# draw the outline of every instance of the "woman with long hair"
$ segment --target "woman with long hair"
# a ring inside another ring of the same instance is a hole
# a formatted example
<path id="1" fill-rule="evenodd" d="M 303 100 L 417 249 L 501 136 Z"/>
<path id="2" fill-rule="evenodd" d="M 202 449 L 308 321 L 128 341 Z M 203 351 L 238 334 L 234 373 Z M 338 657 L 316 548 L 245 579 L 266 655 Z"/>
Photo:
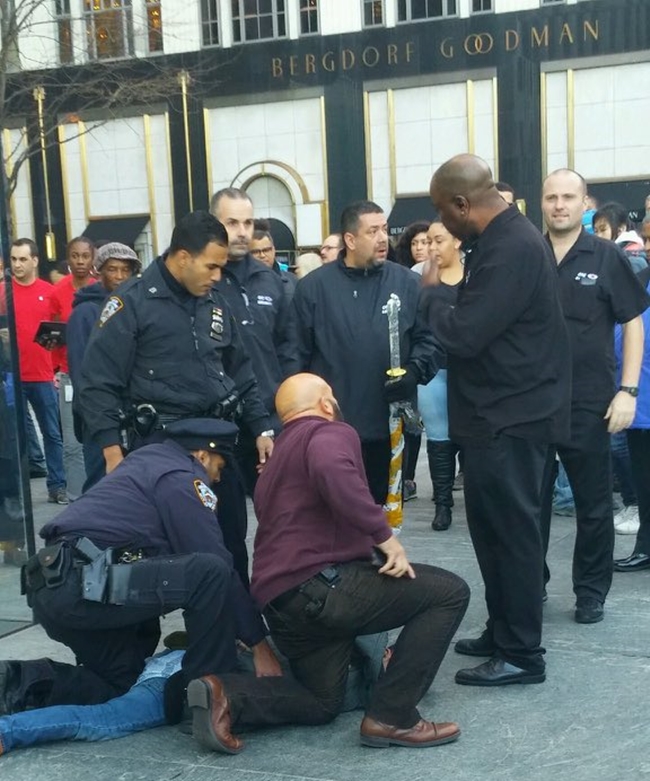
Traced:
<path id="1" fill-rule="evenodd" d="M 452 522 L 453 492 L 457 446 L 449 440 L 447 401 L 447 372 L 445 364 L 426 386 L 418 386 L 418 407 L 424 424 L 427 441 L 427 454 L 433 489 L 433 499 L 435 503 L 435 513 L 432 523 L 432 529 L 439 531 L 448 529 Z M 459 286 L 463 278 L 464 270 L 459 240 L 450 234 L 441 222 L 432 222 L 428 230 L 429 245 L 429 266 L 423 273 L 423 288 L 420 305 L 426 321 L 431 321 L 430 313 L 432 309 L 441 305 L 455 304 Z"/>

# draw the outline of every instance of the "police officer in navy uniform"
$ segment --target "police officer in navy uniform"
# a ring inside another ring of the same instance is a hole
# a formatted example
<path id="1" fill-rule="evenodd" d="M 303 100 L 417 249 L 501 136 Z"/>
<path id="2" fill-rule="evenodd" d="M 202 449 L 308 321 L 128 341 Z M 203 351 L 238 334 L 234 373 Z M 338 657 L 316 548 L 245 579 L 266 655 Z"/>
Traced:
<path id="1" fill-rule="evenodd" d="M 232 457 L 238 428 L 232 422 L 191 418 L 168 425 L 164 442 L 145 446 L 129 454 L 119 466 L 40 530 L 47 546 L 24 567 L 25 588 L 35 616 L 51 638 L 67 645 L 76 655 L 77 666 L 42 660 L 0 663 L 0 713 L 65 703 L 88 704 L 103 702 L 131 688 L 158 643 L 157 618 L 181 607 L 189 640 L 177 690 L 179 700 L 187 682 L 199 675 L 236 669 L 236 637 L 253 649 L 257 675 L 281 674 L 277 661 L 266 642 L 264 624 L 234 569 L 214 513 L 217 499 L 210 485 L 218 479 L 225 462 Z"/>
<path id="2" fill-rule="evenodd" d="M 221 417 L 232 413 L 239 402 L 241 420 L 253 434 L 259 463 L 263 464 L 273 448 L 271 421 L 259 393 L 251 362 L 227 303 L 214 288 L 227 259 L 228 236 L 223 226 L 208 212 L 196 211 L 180 220 L 173 232 L 169 250 L 140 276 L 128 280 L 108 299 L 88 343 L 83 362 L 77 404 L 89 437 L 103 449 L 108 474 L 122 459 L 125 427 L 122 417 L 138 406 L 141 425 L 136 432 L 136 445 L 157 438 L 164 423 L 178 418 Z M 245 540 L 238 517 L 223 504 L 221 522 L 225 541 L 234 556 L 236 568 L 243 580 L 248 582 L 248 563 Z M 229 493 L 238 480 L 232 470 L 225 469 L 220 490 Z"/>

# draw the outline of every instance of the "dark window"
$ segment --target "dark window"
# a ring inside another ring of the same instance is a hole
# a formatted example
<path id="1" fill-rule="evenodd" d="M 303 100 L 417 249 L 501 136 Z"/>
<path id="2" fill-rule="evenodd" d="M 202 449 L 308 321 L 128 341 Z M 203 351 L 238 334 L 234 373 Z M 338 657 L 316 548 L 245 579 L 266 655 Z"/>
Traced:
<path id="1" fill-rule="evenodd" d="M 86 31 L 88 46 L 88 55 L 91 60 L 116 58 L 128 56 L 133 54 L 133 29 L 131 0 L 85 0 L 85 11 Z"/>
<path id="2" fill-rule="evenodd" d="M 300 31 L 302 35 L 315 34 L 319 32 L 318 17 L 318 4 L 317 0 L 300 0 Z"/>
<path id="3" fill-rule="evenodd" d="M 471 12 L 474 14 L 479 13 L 489 12 L 493 11 L 493 5 L 492 0 L 472 0 Z"/>
<path id="4" fill-rule="evenodd" d="M 219 44 L 218 0 L 201 0 L 202 46 L 215 46 Z"/>
<path id="5" fill-rule="evenodd" d="M 55 12 L 57 17 L 59 60 L 61 65 L 70 64 L 74 62 L 74 57 L 72 39 L 72 23 L 70 7 L 70 0 L 55 0 Z"/>
<path id="6" fill-rule="evenodd" d="M 163 38 L 162 23 L 161 0 L 146 0 L 147 21 L 148 43 L 149 53 L 163 52 Z"/>
<path id="7" fill-rule="evenodd" d="M 251 41 L 256 40 L 286 37 L 286 23 L 285 0 L 232 0 L 233 36 L 234 42 Z"/>
<path id="8" fill-rule="evenodd" d="M 364 19 L 363 23 L 366 27 L 383 25 L 384 21 L 383 14 L 383 0 L 363 0 L 363 11 Z"/>
<path id="9" fill-rule="evenodd" d="M 398 0 L 398 21 L 402 22 L 445 17 L 457 15 L 457 0 Z"/>

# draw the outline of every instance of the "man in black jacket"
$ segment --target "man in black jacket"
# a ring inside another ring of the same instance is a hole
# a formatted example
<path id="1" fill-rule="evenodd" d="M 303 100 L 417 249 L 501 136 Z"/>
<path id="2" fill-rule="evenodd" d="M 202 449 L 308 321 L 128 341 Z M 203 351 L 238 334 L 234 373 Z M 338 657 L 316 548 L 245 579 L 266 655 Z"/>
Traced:
<path id="1" fill-rule="evenodd" d="M 542 579 L 543 556 L 540 523 L 541 487 L 549 445 L 567 438 L 569 425 L 570 375 L 568 337 L 558 298 L 556 274 L 549 248 L 538 230 L 513 206 L 509 206 L 498 193 L 486 162 L 472 154 L 457 155 L 439 168 L 431 181 L 431 198 L 449 232 L 473 245 L 466 254 L 465 272 L 455 307 L 440 307 L 431 314 L 433 332 L 448 354 L 448 386 L 450 438 L 463 447 L 466 509 L 470 533 L 484 581 L 488 618 L 486 629 L 479 639 L 459 640 L 454 649 L 461 654 L 492 657 L 476 668 L 460 670 L 455 677 L 459 684 L 489 686 L 519 683 L 539 683 L 545 681 L 545 665 L 541 643 L 543 586 Z"/>
<path id="2" fill-rule="evenodd" d="M 432 335 L 418 314 L 419 281 L 408 269 L 386 261 L 388 242 L 386 217 L 380 206 L 367 200 L 350 204 L 343 212 L 341 228 L 345 247 L 337 260 L 316 270 L 299 282 L 293 302 L 297 318 L 300 370 L 320 375 L 333 388 L 347 422 L 356 429 L 361 440 L 364 465 L 371 492 L 376 503 L 385 504 L 388 486 L 388 475 L 391 451 L 389 433 L 389 402 L 414 399 L 418 384 L 427 384 L 436 372 L 436 348 Z M 386 385 L 386 371 L 391 368 L 386 305 L 392 293 L 400 299 L 399 322 L 401 362 L 407 373 L 397 381 Z"/>
<path id="3" fill-rule="evenodd" d="M 298 371 L 296 356 L 295 332 L 282 278 L 266 265 L 253 257 L 249 252 L 254 230 L 253 205 L 246 192 L 233 188 L 226 188 L 215 193 L 211 199 L 210 210 L 224 226 L 228 234 L 228 257 L 221 276 L 215 287 L 227 302 L 232 312 L 251 360 L 251 365 L 259 386 L 262 401 L 268 414 L 273 419 L 270 434 L 279 433 L 279 422 L 275 414 L 274 400 L 277 389 L 284 379 Z M 243 474 L 247 493 L 252 495 L 257 475 L 257 457 L 253 433 L 243 425 L 237 452 L 238 462 Z"/>
<path id="4" fill-rule="evenodd" d="M 257 458 L 263 464 L 272 452 L 271 421 L 261 398 L 248 353 L 242 341 L 236 321 L 226 302 L 213 286 L 219 279 L 227 258 L 228 236 L 223 226 L 208 212 L 193 212 L 179 221 L 173 233 L 168 252 L 152 264 L 140 277 L 129 280 L 107 301 L 85 351 L 78 397 L 79 409 L 90 436 L 103 449 L 107 474 L 123 459 L 121 414 L 140 406 L 141 416 L 151 412 L 141 405 L 152 405 L 155 410 L 136 432 L 140 441 L 147 441 L 167 421 L 187 417 L 225 417 L 234 415 L 240 401 L 242 420 L 254 437 Z M 244 583 L 248 582 L 247 552 L 238 530 L 238 523 L 222 505 L 220 517 L 225 541 L 235 560 L 235 566 Z M 220 490 L 235 482 L 225 469 Z"/>

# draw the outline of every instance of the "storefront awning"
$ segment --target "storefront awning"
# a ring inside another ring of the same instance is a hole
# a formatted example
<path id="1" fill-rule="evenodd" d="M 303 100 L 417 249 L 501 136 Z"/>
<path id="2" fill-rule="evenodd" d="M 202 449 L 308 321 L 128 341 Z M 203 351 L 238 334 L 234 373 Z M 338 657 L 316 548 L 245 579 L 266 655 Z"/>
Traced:
<path id="1" fill-rule="evenodd" d="M 118 242 L 133 247 L 135 242 L 150 220 L 150 216 L 146 214 L 125 217 L 117 216 L 91 220 L 82 234 L 95 242 L 100 241 Z"/>
<path id="2" fill-rule="evenodd" d="M 419 221 L 432 221 L 437 215 L 429 196 L 423 195 L 404 197 L 396 199 L 388 220 L 389 232 L 389 236 L 399 236 L 409 224 Z"/>

